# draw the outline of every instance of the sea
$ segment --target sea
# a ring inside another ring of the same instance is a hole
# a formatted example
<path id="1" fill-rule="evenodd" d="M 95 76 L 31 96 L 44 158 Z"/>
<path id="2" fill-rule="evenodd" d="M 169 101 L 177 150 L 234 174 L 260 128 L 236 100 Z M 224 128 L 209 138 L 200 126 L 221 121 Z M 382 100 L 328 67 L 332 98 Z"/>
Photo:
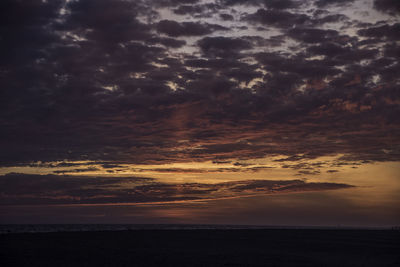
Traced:
<path id="1" fill-rule="evenodd" d="M 0 234 L 21 233 L 38 233 L 61 232 L 81 232 L 114 231 L 154 230 L 202 230 L 200 229 L 209 230 L 248 230 L 255 229 L 253 230 L 272 229 L 307 229 L 330 230 L 386 230 L 393 229 L 393 227 L 358 227 L 336 226 L 293 226 L 249 225 L 229 225 L 193 224 L 0 224 Z"/>

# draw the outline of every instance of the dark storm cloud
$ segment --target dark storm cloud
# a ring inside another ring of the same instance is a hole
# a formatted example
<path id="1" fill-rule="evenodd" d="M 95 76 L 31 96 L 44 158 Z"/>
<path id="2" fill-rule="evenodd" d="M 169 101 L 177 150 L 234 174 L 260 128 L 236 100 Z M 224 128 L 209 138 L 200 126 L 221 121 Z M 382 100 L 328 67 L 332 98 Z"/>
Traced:
<path id="1" fill-rule="evenodd" d="M 272 70 L 278 73 L 274 75 L 270 77 L 269 82 L 276 81 L 276 84 L 270 88 L 280 86 L 284 87 L 292 81 L 294 86 L 300 79 L 307 78 L 313 78 L 313 79 L 325 77 L 329 75 L 333 75 L 341 73 L 340 71 L 327 61 L 319 60 L 305 60 L 304 57 L 297 57 L 287 58 L 283 55 L 279 55 L 275 53 L 258 53 L 255 58 L 264 65 L 266 70 Z M 280 73 L 278 72 L 287 72 L 285 73 Z"/>
<path id="2" fill-rule="evenodd" d="M 282 9 L 295 8 L 300 6 L 301 4 L 301 2 L 299 1 L 287 0 L 264 0 L 260 1 L 268 8 L 275 9 Z"/>
<path id="3" fill-rule="evenodd" d="M 140 7 L 134 2 L 127 1 L 87 0 L 83 0 L 79 1 L 72 1 L 68 3 L 67 8 L 69 8 L 70 13 L 67 17 L 65 22 L 59 25 L 59 29 L 75 32 L 79 35 L 94 41 L 101 42 L 102 45 L 111 45 L 120 42 L 132 40 L 142 40 L 149 37 L 149 26 L 139 22 L 136 17 L 139 13 Z"/>
<path id="4" fill-rule="evenodd" d="M 187 41 L 174 39 L 172 38 L 154 37 L 148 40 L 147 40 L 149 44 L 161 44 L 167 47 L 175 48 L 179 48 L 184 46 L 187 43 L 185 42 Z"/>
<path id="5" fill-rule="evenodd" d="M 345 5 L 354 2 L 354 0 L 317 0 L 315 3 L 316 6 L 321 8 L 326 7 L 330 5 Z"/>
<path id="6" fill-rule="evenodd" d="M 164 7 L 168 7 L 172 6 L 173 7 L 180 4 L 195 4 L 201 1 L 199 0 L 155 0 L 151 2 L 153 3 L 152 4 L 158 5 Z"/>
<path id="7" fill-rule="evenodd" d="M 251 67 L 247 64 L 243 63 L 231 58 L 224 58 L 204 59 L 200 59 L 197 58 L 193 59 L 188 59 L 185 61 L 185 65 L 190 67 L 215 69 L 220 70 L 232 68 L 246 68 Z"/>
<path id="8" fill-rule="evenodd" d="M 223 13 L 221 15 L 220 13 L 220 18 L 225 21 L 229 21 L 234 19 L 234 17 L 232 15 Z"/>
<path id="9" fill-rule="evenodd" d="M 252 4 L 253 1 L 253 4 L 258 4 L 258 2 L 257 1 L 243 0 L 220 0 L 220 2 L 224 5 L 230 6 L 233 5 L 237 5 L 248 4 L 248 5 Z"/>
<path id="10" fill-rule="evenodd" d="M 351 52 L 351 48 L 347 47 L 344 47 L 336 43 L 328 42 L 326 42 L 319 45 L 307 47 L 307 51 L 310 53 L 318 55 L 323 55 L 327 56 L 332 57 L 344 54 L 349 54 L 347 53 Z"/>
<path id="11" fill-rule="evenodd" d="M 313 19 L 314 24 L 318 25 L 322 25 L 326 23 L 336 23 L 343 22 L 349 19 L 346 15 L 340 14 L 332 14 L 334 15 L 329 15 L 321 17 L 318 16 Z"/>
<path id="12" fill-rule="evenodd" d="M 185 173 L 222 173 L 231 172 L 250 173 L 254 173 L 266 170 L 276 168 L 269 166 L 260 166 L 248 167 L 252 164 L 247 164 L 243 163 L 243 164 L 236 163 L 232 165 L 237 167 L 215 168 L 151 168 L 153 169 L 148 168 L 144 169 L 138 168 L 129 169 L 132 171 L 137 172 L 149 172 L 147 171 L 162 173 L 176 173 L 180 174 Z M 63 171 L 58 173 L 68 173 Z M 240 168 L 245 167 L 247 168 Z M 75 171 L 70 171 L 73 172 Z"/>
<path id="13" fill-rule="evenodd" d="M 45 53 L 42 49 L 55 40 L 57 36 L 54 32 L 50 31 L 46 28 L 48 24 L 52 22 L 56 17 L 63 1 L 53 1 L 50 3 L 43 3 L 43 1 L 38 0 L 27 3 L 22 3 L 21 1 L 5 0 L 0 3 L 1 42 L 0 45 L 2 51 L 4 52 L 1 61 L 2 71 L 5 71 L 5 68 L 18 68 L 18 64 L 23 64 L 30 60 L 34 60 L 43 57 Z"/>
<path id="14" fill-rule="evenodd" d="M 96 171 L 100 170 L 99 168 L 91 167 L 87 168 L 82 168 L 70 170 L 66 171 L 68 170 L 63 171 L 63 170 L 54 171 L 55 174 L 73 173 L 80 173 L 85 172 Z"/>
<path id="15" fill-rule="evenodd" d="M 252 48 L 251 43 L 245 40 L 238 38 L 231 38 L 220 36 L 216 37 L 206 37 L 202 39 L 198 43 L 199 46 L 205 55 L 214 55 L 224 57 L 228 57 L 233 54 L 237 53 L 243 50 Z"/>
<path id="16" fill-rule="evenodd" d="M 220 25 L 203 23 L 189 22 L 185 22 L 179 23 L 175 21 L 169 20 L 163 20 L 158 23 L 156 27 L 158 32 L 166 34 L 173 37 L 186 36 L 197 36 L 206 35 L 216 31 L 226 31 L 229 29 Z"/>
<path id="17" fill-rule="evenodd" d="M 337 64 L 335 65 L 358 62 L 362 60 L 373 59 L 378 55 L 379 51 L 378 49 L 363 49 L 347 47 L 341 46 L 334 43 L 330 43 L 326 42 L 325 44 L 314 46 L 310 46 L 307 50 L 310 54 L 317 55 L 323 55 L 328 57 L 332 60 L 332 64 Z"/>
<path id="18" fill-rule="evenodd" d="M 215 200 L 230 197 L 237 197 L 256 194 L 266 194 L 316 191 L 342 189 L 352 187 L 351 185 L 336 183 L 309 183 L 302 180 L 275 181 L 267 180 L 252 180 L 228 182 L 212 184 L 200 183 L 169 184 L 158 182 L 154 179 L 137 177 L 98 177 L 42 175 L 9 174 L 0 177 L 0 197 L 2 205 L 19 205 L 84 204 L 123 203 L 143 203 L 177 201 L 194 200 Z"/>
<path id="19" fill-rule="evenodd" d="M 378 38 L 383 38 L 386 40 L 391 40 L 395 41 L 396 40 L 400 40 L 399 31 L 400 33 L 400 23 L 395 23 L 397 24 L 389 25 L 387 24 L 379 26 L 373 26 L 368 28 L 362 29 L 358 31 L 358 34 L 362 36 Z"/>
<path id="20" fill-rule="evenodd" d="M 248 15 L 246 18 L 247 20 L 257 22 L 266 25 L 278 27 L 290 27 L 294 25 L 304 25 L 311 24 L 312 22 L 311 18 L 304 14 L 297 14 L 282 10 L 273 10 L 259 9 L 256 13 Z"/>
<path id="21" fill-rule="evenodd" d="M 176 14 L 183 15 L 192 15 L 197 13 L 201 13 L 205 11 L 205 10 L 204 6 L 200 5 L 182 5 L 172 11 Z"/>
<path id="22" fill-rule="evenodd" d="M 270 9 L 286 9 L 299 7 L 302 4 L 301 1 L 293 0 L 220 0 L 221 4 L 229 6 L 236 5 L 253 5 L 258 6 L 262 5 Z"/>
<path id="23" fill-rule="evenodd" d="M 210 17 L 217 12 L 222 8 L 220 5 L 212 3 L 206 3 L 208 4 L 196 5 L 181 5 L 175 9 L 173 9 L 173 12 L 178 15 L 189 15 L 200 18 L 203 17 Z"/>
<path id="24" fill-rule="evenodd" d="M 307 43 L 320 43 L 328 41 L 337 38 L 338 34 L 338 32 L 334 30 L 326 30 L 311 28 L 297 28 L 289 31 L 288 34 L 291 38 Z"/>
<path id="25" fill-rule="evenodd" d="M 328 170 L 325 172 L 330 173 L 335 173 L 339 171 L 337 170 Z"/>
<path id="26" fill-rule="evenodd" d="M 276 9 L 258 9 L 255 13 L 245 16 L 244 15 L 244 20 L 258 23 L 269 26 L 280 28 L 285 28 L 289 29 L 292 28 L 303 27 L 320 26 L 327 23 L 334 23 L 346 21 L 348 17 L 342 14 L 334 14 L 323 16 L 315 13 L 315 16 L 311 16 L 304 14 L 300 13 L 296 13 L 284 10 Z"/>
<path id="27" fill-rule="evenodd" d="M 396 15 L 400 13 L 400 2 L 396 0 L 374 0 L 374 6 L 377 10 L 385 12 L 392 15 Z"/>
<path id="28" fill-rule="evenodd" d="M 399 160 L 399 66 L 398 25 L 381 20 L 377 23 L 360 23 L 341 14 L 330 12 L 329 8 L 341 1 L 318 1 L 328 12 L 300 12 L 296 7 L 312 9 L 312 5 L 298 1 L 219 1 L 217 7 L 205 6 L 197 1 L 107 1 L 81 0 L 68 2 L 58 1 L 1 2 L 1 48 L 5 52 L 0 63 L 0 146 L 0 161 L 2 165 L 18 165 L 35 161 L 92 160 L 108 164 L 137 163 L 148 164 L 193 161 L 233 161 L 280 155 L 290 157 L 301 154 L 304 160 L 321 156 L 343 154 L 343 160 L 352 161 L 362 160 L 377 161 Z M 167 21 L 156 8 L 161 6 L 192 17 L 215 10 L 212 22 L 179 21 L 179 14 Z M 241 9 L 245 7 L 233 4 L 255 5 L 259 10 L 252 14 L 237 11 L 231 23 L 227 8 Z M 227 30 L 238 26 L 252 29 L 261 25 L 266 28 L 259 35 Z M 330 22 L 339 23 L 337 27 L 325 27 Z M 348 27 L 358 30 L 350 37 Z M 194 40 L 182 40 L 191 35 Z"/>

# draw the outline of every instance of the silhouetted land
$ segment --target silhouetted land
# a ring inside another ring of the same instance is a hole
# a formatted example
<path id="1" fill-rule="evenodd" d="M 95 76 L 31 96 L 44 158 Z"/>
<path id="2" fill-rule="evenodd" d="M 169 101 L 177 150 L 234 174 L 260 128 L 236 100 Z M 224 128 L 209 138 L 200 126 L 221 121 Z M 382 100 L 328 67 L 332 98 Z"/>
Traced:
<path id="1" fill-rule="evenodd" d="M 271 230 L 145 230 L 90 232 L 73 232 L 8 234 L 0 235 L 0 266 L 53 266 L 57 267 L 66 266 L 400 266 L 400 232 L 388 230 L 312 230 L 308 229 L 296 230 L 286 229 L 282 230 L 275 229 Z"/>

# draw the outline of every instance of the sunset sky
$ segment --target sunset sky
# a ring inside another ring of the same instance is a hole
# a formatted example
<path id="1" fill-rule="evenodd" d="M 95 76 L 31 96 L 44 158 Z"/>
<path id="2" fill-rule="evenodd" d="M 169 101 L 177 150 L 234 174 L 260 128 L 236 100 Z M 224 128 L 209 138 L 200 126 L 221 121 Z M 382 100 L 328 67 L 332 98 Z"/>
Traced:
<path id="1" fill-rule="evenodd" d="M 51 0 L 0 0 L 0 44 L 2 53 L 0 66 L 0 223 L 151 223 L 240 224 L 302 226 L 392 226 L 400 224 L 400 0 Z"/>

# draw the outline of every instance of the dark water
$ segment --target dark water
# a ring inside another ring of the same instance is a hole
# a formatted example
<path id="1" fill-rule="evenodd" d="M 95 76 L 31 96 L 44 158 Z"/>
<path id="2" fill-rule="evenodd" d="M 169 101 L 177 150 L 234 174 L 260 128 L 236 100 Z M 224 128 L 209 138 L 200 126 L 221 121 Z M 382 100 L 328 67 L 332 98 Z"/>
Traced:
<path id="1" fill-rule="evenodd" d="M 107 267 L 124 266 L 128 267 L 135 266 L 238 266 L 343 266 L 361 267 L 372 266 L 400 266 L 400 231 L 391 230 L 311 229 L 256 229 L 252 226 L 175 225 L 25 225 L 12 228 L 11 231 L 21 231 L 25 233 L 0 234 L 0 266 L 31 267 L 55 266 L 59 267 L 102 266 Z M 10 231 L 10 226 L 2 228 Z M 36 233 L 26 233 L 31 231 Z"/>
<path id="2" fill-rule="evenodd" d="M 341 229 L 342 230 L 352 230 L 356 229 L 371 230 L 381 230 L 390 229 L 381 227 L 369 228 L 346 227 L 336 226 L 332 227 L 312 226 L 274 226 L 240 225 L 228 225 L 192 224 L 0 224 L 0 234 L 15 233 L 39 233 L 62 232 L 80 232 L 103 231 L 115 231 L 138 230 L 202 230 L 200 229 L 209 230 L 215 229 L 216 230 L 255 229 L 253 230 L 262 229 L 310 229 L 333 230 Z"/>
<path id="3" fill-rule="evenodd" d="M 0 234 L 13 233 L 36 233 L 59 232 L 81 232 L 104 231 L 115 231 L 138 230 L 185 230 L 208 229 L 261 229 L 266 228 L 258 226 L 232 225 L 195 225 L 173 224 L 103 224 L 10 224 L 8 225 L 4 224 L 0 226 Z"/>

